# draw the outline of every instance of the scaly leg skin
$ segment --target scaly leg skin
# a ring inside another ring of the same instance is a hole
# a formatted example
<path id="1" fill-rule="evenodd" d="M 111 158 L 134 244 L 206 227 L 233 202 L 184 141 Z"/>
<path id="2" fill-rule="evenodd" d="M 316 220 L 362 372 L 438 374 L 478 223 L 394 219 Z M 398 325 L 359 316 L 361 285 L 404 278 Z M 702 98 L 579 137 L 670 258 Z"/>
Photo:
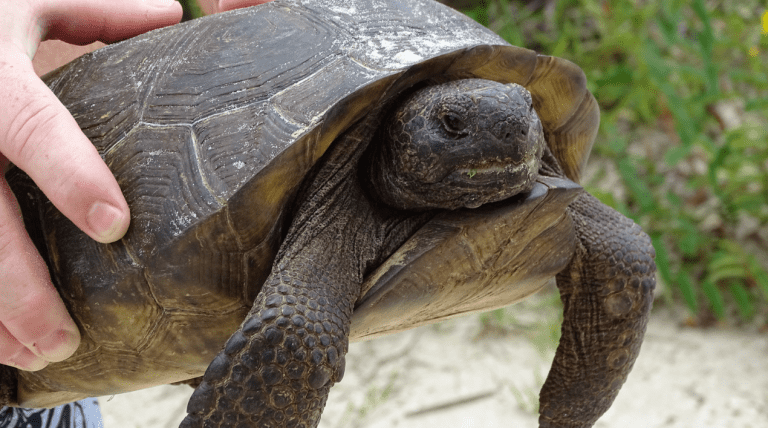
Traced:
<path id="1" fill-rule="evenodd" d="M 566 269 L 556 276 L 557 283 L 564 306 L 564 318 L 560 342 L 549 374 L 540 394 L 540 428 L 589 428 L 609 408 L 627 377 L 638 355 L 649 317 L 655 285 L 655 253 L 649 237 L 632 221 L 585 193 L 569 206 L 579 242 L 576 254 Z"/>
<path id="2" fill-rule="evenodd" d="M 344 356 L 347 350 L 347 336 L 354 299 L 349 291 L 341 288 L 307 286 L 318 279 L 284 273 L 272 276 L 259 295 L 252 311 L 242 326 L 228 341 L 224 349 L 210 365 L 188 405 L 189 414 L 180 427 L 281 427 L 315 427 L 320 418 L 331 385 L 341 380 L 344 370 Z"/>

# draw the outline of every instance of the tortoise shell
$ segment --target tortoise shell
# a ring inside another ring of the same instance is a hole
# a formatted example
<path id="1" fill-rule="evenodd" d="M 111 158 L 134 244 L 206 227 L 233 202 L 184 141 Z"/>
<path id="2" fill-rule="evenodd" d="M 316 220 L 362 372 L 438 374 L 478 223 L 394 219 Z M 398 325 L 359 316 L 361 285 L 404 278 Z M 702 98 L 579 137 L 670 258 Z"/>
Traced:
<path id="1" fill-rule="evenodd" d="M 509 45 L 498 36 L 455 11 L 429 0 L 389 1 L 279 0 L 256 7 L 215 15 L 155 31 L 93 52 L 44 77 L 46 82 L 76 119 L 117 178 L 132 211 L 131 227 L 120 242 L 99 245 L 73 227 L 18 170 L 9 178 L 22 206 L 27 227 L 50 267 L 52 277 L 84 338 L 75 356 L 36 372 L 19 372 L 19 406 L 46 407 L 84 397 L 119 393 L 200 376 L 244 318 L 269 271 L 285 229 L 287 207 L 304 177 L 337 137 L 376 106 L 390 102 L 415 85 L 430 79 L 480 78 L 521 84 L 531 92 L 550 149 L 570 179 L 577 182 L 597 131 L 599 111 L 581 70 L 571 62 Z M 530 194 L 475 210 L 445 212 L 426 225 L 365 282 L 353 319 L 351 340 L 373 337 L 468 312 L 511 304 L 543 287 L 570 259 L 574 244 L 573 225 L 563 212 L 580 188 L 568 180 L 542 178 Z"/>

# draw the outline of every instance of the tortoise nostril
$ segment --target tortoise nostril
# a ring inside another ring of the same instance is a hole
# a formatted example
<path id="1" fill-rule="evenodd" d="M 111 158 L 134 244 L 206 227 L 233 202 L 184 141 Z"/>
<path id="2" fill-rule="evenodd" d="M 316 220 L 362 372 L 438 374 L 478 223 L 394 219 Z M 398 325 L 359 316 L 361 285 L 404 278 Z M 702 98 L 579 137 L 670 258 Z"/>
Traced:
<path id="1" fill-rule="evenodd" d="M 513 129 L 509 129 L 504 132 L 502 136 L 503 137 L 502 141 L 509 141 L 514 139 L 517 137 L 527 138 L 528 132 L 527 128 L 522 128 L 518 131 Z M 519 132 L 519 135 L 516 133 Z"/>

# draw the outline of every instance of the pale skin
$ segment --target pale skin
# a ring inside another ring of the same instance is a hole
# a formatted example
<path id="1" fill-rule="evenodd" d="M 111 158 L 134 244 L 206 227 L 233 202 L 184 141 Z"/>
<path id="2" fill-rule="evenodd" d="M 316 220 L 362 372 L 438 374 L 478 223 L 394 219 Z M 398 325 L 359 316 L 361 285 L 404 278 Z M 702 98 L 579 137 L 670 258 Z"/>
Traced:
<path id="1" fill-rule="evenodd" d="M 114 177 L 70 114 L 38 76 L 103 45 L 95 42 L 114 42 L 157 28 L 178 23 L 182 14 L 181 5 L 172 0 L 0 0 L 0 118 L 0 170 L 5 171 L 11 163 L 25 171 L 43 191 L 53 204 L 78 227 L 95 240 L 106 243 L 118 240 L 126 233 L 130 220 L 129 208 Z M 40 370 L 50 363 L 67 359 L 77 348 L 80 341 L 79 333 L 51 282 L 47 268 L 25 231 L 17 203 L 4 178 L 0 174 L 0 363 L 24 370 Z M 263 3 L 270 0 L 199 0 L 204 12 L 213 13 Z"/>

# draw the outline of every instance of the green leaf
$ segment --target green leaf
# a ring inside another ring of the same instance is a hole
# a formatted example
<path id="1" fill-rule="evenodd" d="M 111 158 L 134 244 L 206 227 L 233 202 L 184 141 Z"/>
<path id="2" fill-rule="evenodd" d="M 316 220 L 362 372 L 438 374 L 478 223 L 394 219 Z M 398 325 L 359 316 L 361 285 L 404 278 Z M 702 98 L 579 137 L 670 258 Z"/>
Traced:
<path id="1" fill-rule="evenodd" d="M 462 14 L 463 13 L 477 22 L 486 27 L 488 27 L 490 22 L 488 10 L 488 2 L 479 2 L 479 4 L 471 8 L 462 10 Z"/>
<path id="2" fill-rule="evenodd" d="M 183 14 L 182 20 L 186 21 L 204 16 L 204 14 L 197 1 L 193 0 L 179 0 L 179 3 L 181 3 Z"/>
<path id="3" fill-rule="evenodd" d="M 630 69 L 626 64 L 622 64 L 610 68 L 608 72 L 599 80 L 595 83 L 600 87 L 608 85 L 613 85 L 626 86 L 633 83 L 634 75 L 634 70 Z"/>
<path id="4" fill-rule="evenodd" d="M 745 111 L 764 111 L 768 110 L 768 98 L 757 99 L 747 100 L 745 106 Z M 766 85 L 768 87 L 768 81 Z"/>
<path id="5" fill-rule="evenodd" d="M 693 314 L 698 314 L 698 303 L 696 290 L 689 274 L 685 272 L 679 272 L 676 283 L 686 304 Z"/>
<path id="6" fill-rule="evenodd" d="M 692 5 L 695 13 L 704 25 L 704 29 L 698 36 L 698 40 L 700 44 L 702 58 L 705 64 L 707 94 L 715 94 L 719 93 L 717 68 L 713 60 L 712 54 L 714 45 L 714 38 L 710 16 L 705 7 L 703 0 L 695 0 Z"/>
<path id="7" fill-rule="evenodd" d="M 728 266 L 712 272 L 707 276 L 708 280 L 716 284 L 720 281 L 726 279 L 747 279 L 747 274 L 745 268 L 742 266 Z"/>
<path id="8" fill-rule="evenodd" d="M 650 189 L 642 178 L 638 176 L 637 172 L 634 166 L 626 156 L 619 161 L 618 166 L 619 171 L 625 183 L 640 206 L 641 210 L 645 212 L 652 210 L 655 205 L 655 201 L 653 197 Z"/>
<path id="9" fill-rule="evenodd" d="M 722 200 L 724 196 L 718 183 L 717 174 L 717 170 L 723 166 L 727 157 L 730 155 L 730 145 L 725 144 L 718 150 L 717 154 L 708 167 L 708 172 L 707 176 L 709 181 L 710 186 L 714 193 Z"/>
<path id="10" fill-rule="evenodd" d="M 691 150 L 692 146 L 689 145 L 685 146 L 674 146 L 668 149 L 664 157 L 665 162 L 669 165 L 675 165 L 679 163 L 683 159 L 688 156 Z"/>
<path id="11" fill-rule="evenodd" d="M 671 205 L 678 207 L 682 206 L 683 202 L 682 198 L 678 195 L 670 191 L 666 191 L 666 197 L 668 201 L 669 201 Z"/>
<path id="12" fill-rule="evenodd" d="M 701 240 L 701 235 L 695 225 L 690 222 L 687 218 L 682 217 L 678 219 L 678 221 L 681 231 L 678 241 L 678 246 L 683 254 L 690 257 L 694 256 L 698 253 Z"/>
<path id="13" fill-rule="evenodd" d="M 622 211 L 614 197 L 611 193 L 598 188 L 590 188 L 586 189 L 591 195 L 597 198 L 600 202 L 621 212 Z"/>
<path id="14" fill-rule="evenodd" d="M 736 302 L 741 317 L 745 320 L 751 319 L 755 312 L 755 310 L 750 293 L 748 291 L 740 282 L 732 281 L 729 285 L 729 289 L 733 298 Z"/>
<path id="15" fill-rule="evenodd" d="M 672 283 L 673 281 L 669 264 L 668 252 L 660 234 L 657 233 L 651 236 L 652 243 L 656 253 L 655 263 L 659 272 L 666 283 Z"/>
<path id="16" fill-rule="evenodd" d="M 678 38 L 677 35 L 677 25 L 679 21 L 679 18 L 676 19 L 668 15 L 668 11 L 661 11 L 656 17 L 656 23 L 664 38 L 668 45 L 672 45 L 676 43 Z M 668 2 L 662 2 L 663 4 Z"/>
<path id="17" fill-rule="evenodd" d="M 708 266 L 710 271 L 716 271 L 726 269 L 730 269 L 738 266 L 743 268 L 741 254 L 734 254 L 726 252 L 721 250 L 714 254 Z"/>
<path id="18" fill-rule="evenodd" d="M 603 147 L 609 149 L 611 155 L 618 157 L 622 156 L 626 153 L 629 142 L 627 137 L 620 132 L 614 122 L 601 122 L 601 130 L 607 139 Z"/>
<path id="19" fill-rule="evenodd" d="M 551 56 L 558 57 L 562 57 L 566 56 L 567 51 L 570 43 L 569 44 L 570 39 L 566 35 L 573 30 L 566 29 L 558 39 L 554 46 L 551 50 Z"/>
<path id="20" fill-rule="evenodd" d="M 725 317 L 725 303 L 721 292 L 713 282 L 705 279 L 701 285 L 702 292 L 710 303 L 710 307 L 717 318 L 722 319 Z"/>
<path id="21" fill-rule="evenodd" d="M 768 300 L 768 272 L 759 264 L 757 260 L 753 255 L 748 258 L 748 269 L 750 273 L 755 280 L 758 286 L 761 290 L 764 297 L 767 302 Z"/>

